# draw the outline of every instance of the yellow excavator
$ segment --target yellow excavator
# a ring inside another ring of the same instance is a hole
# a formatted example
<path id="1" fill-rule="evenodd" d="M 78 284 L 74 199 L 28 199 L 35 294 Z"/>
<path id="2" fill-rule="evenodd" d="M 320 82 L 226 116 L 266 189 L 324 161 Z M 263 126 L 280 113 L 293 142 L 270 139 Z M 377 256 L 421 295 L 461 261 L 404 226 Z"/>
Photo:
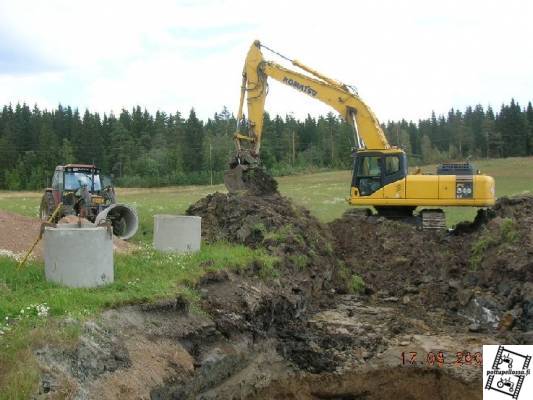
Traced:
<path id="1" fill-rule="evenodd" d="M 237 118 L 237 131 L 234 136 L 237 151 L 224 178 L 228 192 L 246 190 L 246 181 L 242 175 L 249 170 L 258 167 L 262 133 L 265 101 L 268 91 L 267 79 L 270 77 L 334 108 L 354 130 L 353 169 L 349 204 L 356 206 L 373 206 L 379 214 L 394 218 L 410 216 L 417 207 L 433 207 L 456 206 L 487 207 L 495 204 L 495 185 L 492 177 L 481 174 L 468 162 L 443 164 L 437 168 L 437 174 L 408 173 L 408 164 L 406 154 L 402 149 L 390 145 L 374 113 L 361 99 L 353 87 L 328 77 L 296 60 L 292 60 L 255 41 L 249 49 L 244 65 L 240 101 Z M 440 210 L 423 210 L 424 225 L 428 227 L 444 227 L 444 213 Z M 271 51 L 306 73 L 295 71 L 263 58 L 262 48 Z M 245 97 L 247 102 L 248 118 L 244 121 L 243 110 Z"/>

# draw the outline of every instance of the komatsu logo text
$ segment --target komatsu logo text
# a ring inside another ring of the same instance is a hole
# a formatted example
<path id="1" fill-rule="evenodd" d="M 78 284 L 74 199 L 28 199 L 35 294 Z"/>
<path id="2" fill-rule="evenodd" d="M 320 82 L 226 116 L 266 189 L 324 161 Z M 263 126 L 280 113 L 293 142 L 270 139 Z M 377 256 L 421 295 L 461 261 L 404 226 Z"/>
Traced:
<path id="1" fill-rule="evenodd" d="M 308 86 L 306 86 L 292 79 L 285 77 L 284 77 L 282 82 L 296 89 L 313 97 L 315 97 L 317 93 L 317 91 Z"/>

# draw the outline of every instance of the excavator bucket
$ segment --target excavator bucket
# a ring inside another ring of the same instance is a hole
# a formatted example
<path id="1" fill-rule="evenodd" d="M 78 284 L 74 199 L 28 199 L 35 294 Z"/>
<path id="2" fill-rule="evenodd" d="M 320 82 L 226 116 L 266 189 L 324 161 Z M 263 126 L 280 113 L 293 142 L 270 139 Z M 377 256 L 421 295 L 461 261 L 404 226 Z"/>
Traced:
<path id="1" fill-rule="evenodd" d="M 238 164 L 237 166 L 228 170 L 224 174 L 224 183 L 229 193 L 233 193 L 245 191 L 248 189 L 243 179 L 243 172 L 248 168 L 241 164 Z"/>
<path id="2" fill-rule="evenodd" d="M 230 193 L 245 192 L 249 194 L 257 196 L 270 195 L 278 193 L 277 189 L 278 185 L 276 181 L 264 168 L 258 166 L 244 165 L 240 164 L 225 173 L 224 180 L 226 187 Z"/>

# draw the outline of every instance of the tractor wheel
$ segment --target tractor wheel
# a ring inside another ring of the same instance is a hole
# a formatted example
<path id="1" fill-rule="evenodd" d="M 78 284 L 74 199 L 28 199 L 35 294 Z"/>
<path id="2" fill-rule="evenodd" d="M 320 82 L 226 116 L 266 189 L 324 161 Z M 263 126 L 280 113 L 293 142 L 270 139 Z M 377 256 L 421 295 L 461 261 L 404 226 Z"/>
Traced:
<path id="1" fill-rule="evenodd" d="M 41 201 L 40 210 L 40 217 L 42 221 L 48 221 L 52 214 L 55 209 L 55 203 L 52 195 L 50 192 L 46 192 L 43 196 Z M 54 223 L 58 221 L 60 216 L 56 216 L 52 222 L 54 222 Z"/>

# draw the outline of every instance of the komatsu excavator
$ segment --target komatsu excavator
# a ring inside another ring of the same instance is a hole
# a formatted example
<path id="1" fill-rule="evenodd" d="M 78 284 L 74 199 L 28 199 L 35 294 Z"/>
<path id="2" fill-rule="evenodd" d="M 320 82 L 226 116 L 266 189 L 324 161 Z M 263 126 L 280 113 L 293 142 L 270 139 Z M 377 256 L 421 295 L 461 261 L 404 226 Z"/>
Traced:
<path id="1" fill-rule="evenodd" d="M 237 151 L 224 178 L 228 192 L 247 190 L 243 173 L 258 167 L 262 133 L 265 101 L 268 91 L 267 79 L 270 77 L 334 108 L 354 130 L 353 169 L 349 204 L 356 206 L 373 206 L 379 214 L 394 218 L 410 216 L 417 207 L 433 207 L 456 206 L 487 207 L 495 204 L 495 186 L 493 178 L 476 172 L 470 163 L 442 164 L 437 169 L 437 174 L 408 174 L 408 164 L 406 154 L 402 149 L 390 145 L 376 117 L 369 107 L 363 102 L 354 88 L 322 74 L 296 60 L 292 60 L 255 41 L 249 49 L 244 65 L 240 101 L 237 119 L 237 131 L 234 136 Z M 445 225 L 443 211 L 439 210 L 423 210 L 422 217 L 425 226 L 438 228 Z M 295 71 L 263 58 L 262 48 L 271 51 L 306 73 Z M 248 117 L 244 124 L 243 108 L 245 97 L 247 102 Z"/>

